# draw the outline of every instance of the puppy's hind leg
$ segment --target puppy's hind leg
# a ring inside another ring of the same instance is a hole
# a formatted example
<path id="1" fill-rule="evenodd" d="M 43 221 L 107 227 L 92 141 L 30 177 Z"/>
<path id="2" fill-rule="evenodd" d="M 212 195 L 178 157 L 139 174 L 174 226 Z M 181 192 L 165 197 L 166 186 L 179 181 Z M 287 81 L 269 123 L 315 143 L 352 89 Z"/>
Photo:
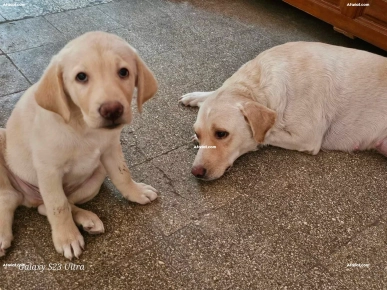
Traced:
<path id="1" fill-rule="evenodd" d="M 9 248 L 13 239 L 12 229 L 12 225 L 14 216 L 14 212 L 19 205 L 21 205 L 23 198 L 22 194 L 15 190 L 11 184 L 8 178 L 8 172 L 5 161 L 4 157 L 5 149 L 5 143 L 6 133 L 5 129 L 0 129 L 0 257 L 5 255 L 7 247 Z"/>
<path id="2" fill-rule="evenodd" d="M 200 105 L 204 102 L 207 97 L 214 93 L 214 91 L 210 91 L 212 92 L 195 92 L 186 94 L 179 98 L 179 103 L 181 103 L 186 106 L 195 106 L 200 107 Z"/>
<path id="3" fill-rule="evenodd" d="M 106 177 L 106 170 L 101 163 L 94 172 L 92 176 L 77 190 L 68 197 L 69 202 L 71 207 L 71 211 L 73 219 L 77 226 L 82 226 L 83 229 L 90 234 L 98 234 L 104 232 L 104 226 L 102 222 L 97 215 L 90 211 L 85 210 L 78 207 L 74 205 L 84 203 L 90 200 L 97 195 L 103 182 Z M 38 207 L 39 213 L 46 216 L 46 209 L 44 203 Z"/>
<path id="4" fill-rule="evenodd" d="M 97 215 L 90 211 L 85 210 L 76 206 L 72 204 L 70 204 L 71 207 L 71 211 L 73 219 L 77 226 L 81 226 L 84 230 L 90 234 L 97 234 L 104 233 L 104 226 L 102 222 Z M 43 204 L 38 207 L 39 214 L 46 216 L 46 209 L 44 205 L 45 204 Z"/>

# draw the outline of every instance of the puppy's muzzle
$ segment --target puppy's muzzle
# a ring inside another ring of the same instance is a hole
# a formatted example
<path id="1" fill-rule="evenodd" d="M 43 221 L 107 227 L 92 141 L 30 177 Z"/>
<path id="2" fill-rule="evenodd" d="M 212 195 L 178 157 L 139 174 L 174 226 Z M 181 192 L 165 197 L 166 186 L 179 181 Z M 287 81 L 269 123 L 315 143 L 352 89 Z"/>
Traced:
<path id="1" fill-rule="evenodd" d="M 123 105 L 117 101 L 110 101 L 112 102 L 107 102 L 102 104 L 99 109 L 99 112 L 102 117 L 107 120 L 113 122 L 117 120 L 123 115 L 124 109 Z"/>

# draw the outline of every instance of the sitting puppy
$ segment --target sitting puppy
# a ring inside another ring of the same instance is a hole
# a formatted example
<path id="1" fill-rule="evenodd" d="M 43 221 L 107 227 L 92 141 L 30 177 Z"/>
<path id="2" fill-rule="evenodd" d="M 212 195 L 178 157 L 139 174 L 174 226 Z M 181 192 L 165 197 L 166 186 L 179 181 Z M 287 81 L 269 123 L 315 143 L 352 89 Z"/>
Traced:
<path id="1" fill-rule="evenodd" d="M 200 107 L 194 129 L 200 145 L 216 146 L 216 149 L 200 148 L 193 164 L 192 174 L 199 178 L 210 180 L 221 177 L 239 156 L 256 149 L 258 145 L 269 145 L 316 154 L 322 149 L 348 151 L 374 149 L 387 156 L 387 58 L 363 51 L 319 43 L 296 42 L 277 46 L 262 53 L 257 57 L 244 65 L 218 89 L 212 92 L 195 92 L 183 96 L 180 100 L 184 105 Z"/>
<path id="2" fill-rule="evenodd" d="M 51 226 L 54 245 L 57 251 L 69 259 L 80 256 L 84 245 L 84 240 L 76 225 L 80 225 L 90 233 L 103 233 L 104 229 L 102 222 L 95 214 L 74 206 L 89 201 L 97 194 L 106 176 L 109 175 L 113 183 L 125 198 L 144 205 L 157 198 L 157 191 L 151 186 L 134 182 L 131 177 L 123 155 L 120 143 L 120 134 L 123 126 L 132 121 L 131 103 L 134 90 L 137 86 L 137 105 L 140 112 L 143 104 L 157 92 L 157 83 L 153 74 L 140 58 L 132 47 L 118 36 L 102 32 L 89 32 L 70 42 L 53 58 L 40 80 L 26 91 L 15 107 L 5 129 L 0 129 L 0 256 L 4 255 L 12 240 L 12 222 L 15 209 L 20 205 L 31 207 L 38 207 L 39 212 L 47 216 Z"/>

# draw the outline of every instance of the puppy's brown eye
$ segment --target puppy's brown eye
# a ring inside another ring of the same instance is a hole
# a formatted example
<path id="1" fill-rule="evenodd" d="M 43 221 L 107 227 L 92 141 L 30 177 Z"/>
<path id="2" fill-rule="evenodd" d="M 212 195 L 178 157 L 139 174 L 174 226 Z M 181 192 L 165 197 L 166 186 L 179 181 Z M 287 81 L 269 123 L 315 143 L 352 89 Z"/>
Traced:
<path id="1" fill-rule="evenodd" d="M 87 75 L 85 73 L 81 72 L 76 75 L 76 80 L 80 82 L 86 82 L 88 79 Z"/>
<path id="2" fill-rule="evenodd" d="M 125 68 L 121 68 L 118 73 L 121 78 L 125 78 L 129 76 L 129 71 Z"/>
<path id="3" fill-rule="evenodd" d="M 224 131 L 216 131 L 215 133 L 215 137 L 218 139 L 222 139 L 226 138 L 229 134 L 228 132 Z"/>

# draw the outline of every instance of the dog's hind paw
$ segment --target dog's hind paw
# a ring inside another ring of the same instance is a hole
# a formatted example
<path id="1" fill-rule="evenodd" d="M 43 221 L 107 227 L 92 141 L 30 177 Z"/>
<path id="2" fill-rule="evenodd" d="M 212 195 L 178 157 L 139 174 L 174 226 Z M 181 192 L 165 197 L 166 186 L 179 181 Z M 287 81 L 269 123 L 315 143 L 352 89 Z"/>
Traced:
<path id="1" fill-rule="evenodd" d="M 80 209 L 79 211 L 73 212 L 73 218 L 75 222 L 78 226 L 82 226 L 83 230 L 89 233 L 90 234 L 100 234 L 105 232 L 103 223 L 99 218 L 97 215 L 92 212 L 86 210 Z"/>

